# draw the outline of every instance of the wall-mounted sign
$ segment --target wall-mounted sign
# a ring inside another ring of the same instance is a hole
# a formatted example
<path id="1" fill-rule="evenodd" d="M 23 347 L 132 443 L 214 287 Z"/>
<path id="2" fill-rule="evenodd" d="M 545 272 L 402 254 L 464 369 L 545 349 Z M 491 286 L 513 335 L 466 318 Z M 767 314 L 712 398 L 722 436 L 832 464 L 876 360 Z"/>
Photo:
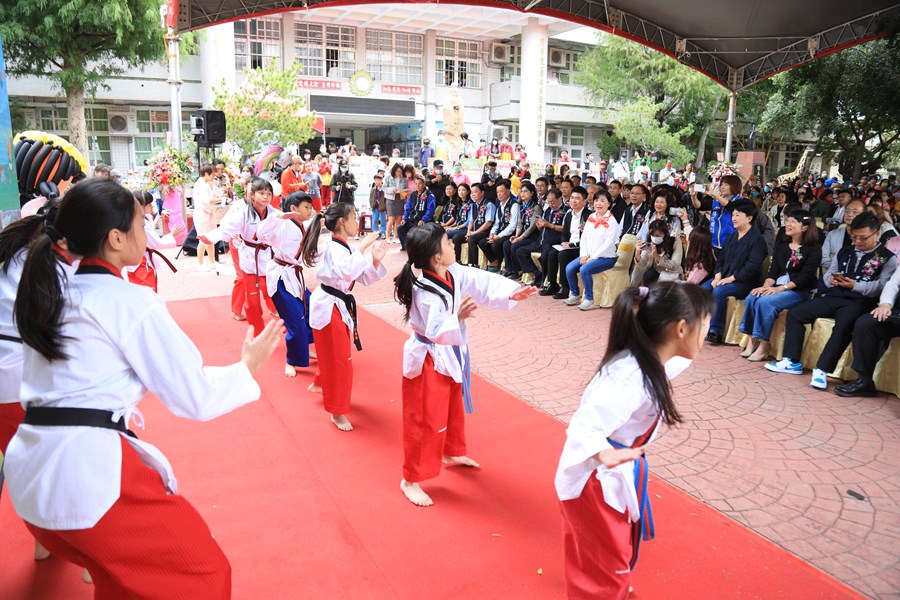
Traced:
<path id="1" fill-rule="evenodd" d="M 351 76 L 349 81 L 350 87 L 350 91 L 357 96 L 365 96 L 371 94 L 374 88 L 374 82 L 372 76 L 367 72 L 363 70 L 356 70 Z"/>
<path id="2" fill-rule="evenodd" d="M 316 79 L 298 78 L 297 83 L 298 88 L 306 89 L 342 90 L 342 81 Z"/>
<path id="3" fill-rule="evenodd" d="M 422 95 L 422 87 L 415 85 L 404 85 L 381 83 L 381 93 L 405 95 Z"/>

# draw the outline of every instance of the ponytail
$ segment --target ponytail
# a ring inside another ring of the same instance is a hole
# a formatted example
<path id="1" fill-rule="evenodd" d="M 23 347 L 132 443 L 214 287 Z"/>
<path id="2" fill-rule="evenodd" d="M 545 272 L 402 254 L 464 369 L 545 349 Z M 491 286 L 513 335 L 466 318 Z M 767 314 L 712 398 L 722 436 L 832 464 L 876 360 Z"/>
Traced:
<path id="1" fill-rule="evenodd" d="M 100 254 L 111 230 L 115 229 L 127 234 L 131 232 L 139 205 L 130 191 L 111 180 L 95 178 L 80 182 L 70 187 L 58 208 L 54 225 L 45 224 L 44 231 L 32 241 L 22 274 L 14 307 L 15 322 L 23 342 L 49 360 L 61 360 L 67 358 L 63 350 L 62 315 L 65 304 L 63 285 L 65 274 L 60 267 L 54 244 L 64 238 L 68 249 L 74 255 L 90 258 Z"/>
<path id="2" fill-rule="evenodd" d="M 301 256 L 303 265 L 307 267 L 313 267 L 318 256 L 318 245 L 321 229 L 321 224 L 323 220 L 326 228 L 330 231 L 334 232 L 341 218 L 346 219 L 355 209 L 353 202 L 346 202 L 342 201 L 331 204 L 325 211 L 321 212 L 315 216 L 303 241 Z"/>
<path id="3" fill-rule="evenodd" d="M 441 245 L 446 232 L 438 223 L 430 222 L 421 227 L 414 228 L 406 237 L 406 246 L 409 259 L 404 265 L 400 272 L 394 279 L 395 288 L 394 293 L 395 300 L 405 307 L 404 321 L 408 321 L 412 307 L 414 287 L 418 287 L 438 296 L 447 308 L 446 298 L 432 286 L 419 282 L 413 270 L 414 266 L 421 270 L 431 268 L 431 261 L 433 257 L 441 252 Z"/>
<path id="4" fill-rule="evenodd" d="M 59 200 L 49 200 L 38 210 L 37 214 L 23 218 L 10 224 L 0 232 L 0 272 L 7 273 L 12 261 L 19 252 L 28 247 L 31 242 L 44 233 L 47 225 L 53 225 L 59 205 Z"/>
<path id="5" fill-rule="evenodd" d="M 714 312 L 714 305 L 711 293 L 697 285 L 677 282 L 661 282 L 650 288 L 628 288 L 619 295 L 614 305 L 607 348 L 600 365 L 600 370 L 609 365 L 621 352 L 626 351 L 633 355 L 643 375 L 644 386 L 657 408 L 663 415 L 664 422 L 670 426 L 684 421 L 674 402 L 671 385 L 663 363 L 659 357 L 657 346 L 663 343 L 670 323 L 684 320 L 689 328 L 693 329 L 701 326 L 703 319 Z"/>
<path id="6" fill-rule="evenodd" d="M 20 281 L 14 305 L 14 319 L 22 341 L 50 361 L 67 359 L 63 349 L 64 338 L 61 334 L 62 323 L 61 318 L 64 305 L 63 286 L 61 281 L 65 276 L 53 247 L 54 242 L 47 233 L 42 233 L 31 243 Z"/>

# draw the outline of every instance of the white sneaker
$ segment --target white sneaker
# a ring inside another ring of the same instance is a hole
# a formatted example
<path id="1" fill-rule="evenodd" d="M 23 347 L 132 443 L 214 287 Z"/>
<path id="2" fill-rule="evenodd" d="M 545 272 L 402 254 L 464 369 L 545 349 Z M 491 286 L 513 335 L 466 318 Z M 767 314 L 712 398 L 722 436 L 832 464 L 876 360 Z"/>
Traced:
<path id="1" fill-rule="evenodd" d="M 822 390 L 827 390 L 827 374 L 823 370 L 819 369 L 813 369 L 812 374 L 810 385 L 815 388 Z"/>
<path id="2" fill-rule="evenodd" d="M 197 272 L 208 272 L 211 270 L 211 266 L 207 264 L 203 264 L 199 265 L 197 269 Z"/>
<path id="3" fill-rule="evenodd" d="M 798 362 L 793 362 L 790 358 L 784 357 L 780 361 L 767 363 L 765 367 L 767 370 L 778 373 L 783 373 L 801 375 L 803 372 L 803 365 Z"/>
<path id="4" fill-rule="evenodd" d="M 577 296 L 570 296 L 565 300 L 564 301 L 565 304 L 571 306 L 579 305 L 581 301 L 581 300 L 580 296 L 575 295 Z"/>
<path id="5" fill-rule="evenodd" d="M 585 299 L 578 307 L 580 310 L 585 311 L 591 310 L 599 307 L 596 305 L 592 299 Z"/>

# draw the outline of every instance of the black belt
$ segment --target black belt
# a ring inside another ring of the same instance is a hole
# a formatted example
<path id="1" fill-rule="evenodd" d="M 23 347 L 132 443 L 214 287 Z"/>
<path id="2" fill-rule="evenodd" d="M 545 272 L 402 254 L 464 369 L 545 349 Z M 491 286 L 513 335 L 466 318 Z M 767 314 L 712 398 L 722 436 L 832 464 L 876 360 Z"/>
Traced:
<path id="1" fill-rule="evenodd" d="M 324 291 L 344 302 L 347 309 L 351 316 L 353 324 L 353 337 L 354 343 L 358 351 L 362 351 L 362 347 L 358 332 L 357 308 L 355 299 L 352 294 L 347 294 L 333 287 L 320 283 L 320 288 Z"/>
<path id="2" fill-rule="evenodd" d="M 113 411 L 84 408 L 60 407 L 43 407 L 29 406 L 26 410 L 24 424 L 42 426 L 77 426 L 94 427 L 115 430 L 135 438 L 137 437 L 127 426 L 125 420 L 121 418 L 117 421 L 112 421 Z"/>
<path id="3" fill-rule="evenodd" d="M 22 344 L 23 342 L 22 338 L 7 335 L 3 334 L 0 334 L 0 340 L 12 342 Z"/>

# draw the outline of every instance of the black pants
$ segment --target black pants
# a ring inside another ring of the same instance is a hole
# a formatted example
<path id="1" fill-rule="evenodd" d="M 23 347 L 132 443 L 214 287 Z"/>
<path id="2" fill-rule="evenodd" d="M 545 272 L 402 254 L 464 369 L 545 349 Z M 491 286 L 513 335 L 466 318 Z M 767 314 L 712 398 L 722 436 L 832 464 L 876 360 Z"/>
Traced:
<path id="1" fill-rule="evenodd" d="M 545 271 L 548 275 L 551 284 L 558 281 L 561 287 L 568 289 L 568 282 L 565 271 L 568 264 L 573 260 L 579 258 L 580 250 L 577 248 L 568 248 L 558 251 L 552 248 L 549 257 L 549 271 Z"/>
<path id="2" fill-rule="evenodd" d="M 466 241 L 467 230 L 463 230 L 463 231 L 456 234 L 451 238 L 455 248 L 456 261 L 461 263 L 461 247 Z"/>
<path id="3" fill-rule="evenodd" d="M 857 319 L 853 328 L 853 335 L 852 339 L 854 358 L 851 366 L 859 374 L 860 378 L 871 381 L 878 360 L 881 354 L 882 346 L 886 349 L 893 337 L 900 337 L 900 309 L 895 308 L 888 320 L 881 322 L 870 314 L 864 314 Z"/>
<path id="4" fill-rule="evenodd" d="M 525 273 L 535 274 L 537 270 L 531 257 L 531 253 L 541 251 L 541 244 L 537 238 L 532 240 L 523 240 L 512 245 L 511 251 L 515 257 L 515 261 L 521 271 Z"/>
<path id="5" fill-rule="evenodd" d="M 855 323 L 860 316 L 873 309 L 875 305 L 875 300 L 827 296 L 821 296 L 804 302 L 789 310 L 787 315 L 783 355 L 798 363 L 801 359 L 806 325 L 820 318 L 834 318 L 835 324 L 830 337 L 817 361 L 816 367 L 828 373 L 833 371 L 852 338 Z"/>
<path id="6" fill-rule="evenodd" d="M 549 287 L 556 286 L 558 287 L 556 266 L 555 259 L 558 252 L 553 248 L 551 244 L 543 244 L 541 247 L 541 255 L 540 259 L 543 284 Z"/>
<path id="7" fill-rule="evenodd" d="M 405 249 L 405 241 L 408 234 L 410 230 L 418 226 L 420 220 L 416 219 L 412 219 L 408 221 L 401 225 L 397 228 L 397 234 L 399 238 L 401 246 L 401 249 Z"/>
<path id="8" fill-rule="evenodd" d="M 489 263 L 494 263 L 503 259 L 503 245 L 505 241 L 509 239 L 509 235 L 505 237 L 499 237 L 492 242 L 488 242 L 488 237 L 481 239 L 478 244 L 479 248 L 484 252 Z"/>
<path id="9" fill-rule="evenodd" d="M 456 251 L 457 262 L 461 260 L 461 247 L 463 243 L 468 244 L 468 264 L 471 266 L 478 266 L 478 251 L 479 243 L 482 239 L 486 239 L 489 234 L 489 230 L 479 233 L 473 233 L 466 241 L 466 233 L 457 234 L 453 239 Z"/>

